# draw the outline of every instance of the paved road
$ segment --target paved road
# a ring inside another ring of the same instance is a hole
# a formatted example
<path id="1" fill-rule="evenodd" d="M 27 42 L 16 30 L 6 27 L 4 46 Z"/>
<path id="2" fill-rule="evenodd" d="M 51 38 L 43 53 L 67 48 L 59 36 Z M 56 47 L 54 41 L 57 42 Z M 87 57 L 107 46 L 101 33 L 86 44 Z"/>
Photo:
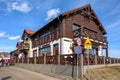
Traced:
<path id="1" fill-rule="evenodd" d="M 18 68 L 12 67 L 3 67 L 1 68 L 0 69 L 0 80 L 62 80 L 57 78 L 56 78 L 49 76 L 39 73 L 26 70 Z"/>

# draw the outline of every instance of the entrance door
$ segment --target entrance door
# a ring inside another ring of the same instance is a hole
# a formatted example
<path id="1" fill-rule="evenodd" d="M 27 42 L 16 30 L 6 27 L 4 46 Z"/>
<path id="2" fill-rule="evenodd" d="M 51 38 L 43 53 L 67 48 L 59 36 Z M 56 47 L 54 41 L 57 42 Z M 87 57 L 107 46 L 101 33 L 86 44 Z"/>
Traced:
<path id="1" fill-rule="evenodd" d="M 58 55 L 59 53 L 59 48 L 58 44 L 59 43 L 53 45 L 53 55 Z"/>

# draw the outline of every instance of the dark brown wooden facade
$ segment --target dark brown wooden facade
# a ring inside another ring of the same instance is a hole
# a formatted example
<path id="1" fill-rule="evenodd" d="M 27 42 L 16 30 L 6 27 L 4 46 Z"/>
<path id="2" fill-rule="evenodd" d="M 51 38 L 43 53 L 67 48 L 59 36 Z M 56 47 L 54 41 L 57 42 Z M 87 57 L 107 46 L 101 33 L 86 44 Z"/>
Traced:
<path id="1" fill-rule="evenodd" d="M 38 46 L 41 45 L 46 44 L 45 47 L 48 45 L 45 43 L 48 43 L 52 41 L 56 40 L 60 38 L 60 23 L 56 18 L 55 20 L 50 23 L 49 23 L 43 27 L 43 28 L 39 30 L 33 35 L 32 34 L 32 39 L 33 43 L 32 41 L 33 45 L 32 48 L 33 46 L 33 48 Z"/>
<path id="2" fill-rule="evenodd" d="M 94 11 L 89 4 L 87 5 L 86 5 L 82 7 L 66 12 L 60 15 L 54 19 L 46 25 L 44 26 L 40 29 L 34 34 L 31 37 L 33 42 L 32 43 L 32 47 L 34 48 L 38 46 L 43 45 L 43 47 L 49 46 L 49 42 L 51 42 L 57 39 L 63 38 L 64 37 L 73 39 L 77 37 L 80 37 L 81 38 L 83 43 L 84 43 L 86 37 L 88 37 L 92 40 L 93 46 L 94 47 L 101 45 L 106 49 L 106 56 L 108 56 L 108 44 L 107 37 L 105 36 L 107 33 L 103 26 L 99 20 L 97 16 Z M 96 52 L 98 49 L 99 48 L 96 48 Z M 73 27 L 74 25 L 75 27 L 75 28 Z M 97 52 L 96 53 L 97 55 Z"/>

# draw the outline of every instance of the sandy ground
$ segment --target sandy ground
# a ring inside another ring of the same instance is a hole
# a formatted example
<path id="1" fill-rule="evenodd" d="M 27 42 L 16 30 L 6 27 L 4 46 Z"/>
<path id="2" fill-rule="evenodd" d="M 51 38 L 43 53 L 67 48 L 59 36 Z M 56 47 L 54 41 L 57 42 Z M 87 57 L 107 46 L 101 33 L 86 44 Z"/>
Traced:
<path id="1" fill-rule="evenodd" d="M 120 80 L 120 66 L 113 66 L 111 67 L 105 67 L 93 69 L 91 69 L 89 75 L 90 73 L 90 80 Z M 87 73 L 83 76 L 85 77 L 81 80 L 88 80 L 89 76 L 88 78 L 88 73 Z"/>

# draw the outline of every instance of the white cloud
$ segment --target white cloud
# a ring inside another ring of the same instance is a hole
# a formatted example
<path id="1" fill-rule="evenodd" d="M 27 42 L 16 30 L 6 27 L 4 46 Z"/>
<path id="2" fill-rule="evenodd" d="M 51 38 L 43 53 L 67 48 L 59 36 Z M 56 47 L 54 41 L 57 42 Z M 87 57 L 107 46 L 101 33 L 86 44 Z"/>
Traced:
<path id="1" fill-rule="evenodd" d="M 0 32 L 0 37 L 4 37 L 5 36 L 5 32 Z"/>
<path id="2" fill-rule="evenodd" d="M 31 8 L 27 2 L 20 3 L 18 2 L 12 2 L 14 3 L 10 3 L 8 6 L 7 10 L 10 11 L 15 10 L 21 12 L 26 13 L 32 10 L 31 9 Z"/>
<path id="3" fill-rule="evenodd" d="M 20 38 L 20 36 L 12 36 L 7 38 L 10 40 L 15 40 Z"/>
<path id="4" fill-rule="evenodd" d="M 47 18 L 45 19 L 46 21 L 50 19 L 51 18 L 55 18 L 60 12 L 59 8 L 55 9 L 48 10 L 47 14 Z"/>

